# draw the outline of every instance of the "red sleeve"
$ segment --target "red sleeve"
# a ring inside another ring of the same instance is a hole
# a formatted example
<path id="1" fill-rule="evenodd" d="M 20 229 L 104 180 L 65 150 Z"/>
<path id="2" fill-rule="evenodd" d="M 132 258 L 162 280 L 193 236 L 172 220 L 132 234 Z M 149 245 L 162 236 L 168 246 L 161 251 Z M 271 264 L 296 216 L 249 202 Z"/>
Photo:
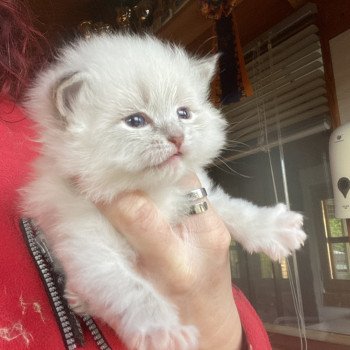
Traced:
<path id="1" fill-rule="evenodd" d="M 263 325 L 261 320 L 254 309 L 250 303 L 241 291 L 237 287 L 233 286 L 233 295 L 238 311 L 245 336 L 246 348 L 250 350 L 272 350 L 271 345 L 266 331 Z"/>
<path id="2" fill-rule="evenodd" d="M 19 227 L 18 206 L 18 190 L 28 178 L 30 160 L 35 159 L 37 146 L 35 142 L 31 140 L 35 137 L 31 121 L 25 118 L 22 111 L 10 102 L 1 101 L 0 106 L 0 148 L 1 152 L 0 167 L 0 237 L 1 241 L 0 248 L 0 350 L 41 350 L 45 349 L 64 350 L 65 345 L 43 284 L 32 258 L 26 245 Z M 113 350 L 126 350 L 126 348 L 107 325 L 101 323 L 97 324 Z M 86 326 L 84 327 L 85 341 L 84 350 L 94 350 L 98 348 Z"/>

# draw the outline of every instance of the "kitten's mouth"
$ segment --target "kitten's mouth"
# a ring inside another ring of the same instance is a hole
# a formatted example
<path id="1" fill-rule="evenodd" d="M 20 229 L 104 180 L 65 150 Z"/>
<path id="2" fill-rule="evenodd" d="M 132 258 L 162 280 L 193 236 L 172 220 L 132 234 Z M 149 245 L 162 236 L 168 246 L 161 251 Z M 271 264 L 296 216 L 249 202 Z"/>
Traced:
<path id="1" fill-rule="evenodd" d="M 172 155 L 164 161 L 156 166 L 159 169 L 163 168 L 166 166 L 175 166 L 181 159 L 183 155 L 181 152 L 177 152 Z"/>

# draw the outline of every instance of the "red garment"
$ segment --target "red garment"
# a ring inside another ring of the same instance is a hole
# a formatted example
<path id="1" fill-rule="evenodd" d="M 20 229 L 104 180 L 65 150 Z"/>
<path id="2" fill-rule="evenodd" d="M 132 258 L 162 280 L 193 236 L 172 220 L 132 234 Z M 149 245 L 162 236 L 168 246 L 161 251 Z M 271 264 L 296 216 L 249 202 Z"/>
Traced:
<path id="1" fill-rule="evenodd" d="M 17 189 L 21 187 L 28 178 L 29 166 L 30 161 L 36 156 L 35 148 L 39 146 L 32 141 L 34 134 L 31 122 L 25 118 L 21 109 L 8 102 L 2 102 L 0 106 L 0 226 L 1 241 L 0 246 L 0 349 L 19 350 L 25 349 L 42 350 L 57 350 L 64 349 L 62 338 L 42 282 L 27 248 L 18 224 L 20 215 L 18 208 L 18 196 Z M 238 289 L 234 288 L 233 293 L 248 343 L 255 350 L 267 350 L 271 349 L 266 332 L 258 316 L 243 294 Z M 121 350 L 126 349 L 111 329 L 99 322 L 98 325 L 113 350 Z M 85 350 L 97 350 L 96 346 L 88 332 L 84 328 L 86 340 Z"/>

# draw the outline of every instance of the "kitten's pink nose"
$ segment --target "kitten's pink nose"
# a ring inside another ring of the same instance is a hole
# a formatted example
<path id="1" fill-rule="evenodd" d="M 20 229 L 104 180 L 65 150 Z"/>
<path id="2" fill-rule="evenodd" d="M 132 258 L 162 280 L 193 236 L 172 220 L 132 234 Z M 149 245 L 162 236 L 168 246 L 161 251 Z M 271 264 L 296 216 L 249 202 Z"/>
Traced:
<path id="1" fill-rule="evenodd" d="M 180 136 L 171 136 L 168 138 L 169 142 L 173 143 L 176 146 L 177 150 L 181 150 L 180 149 L 182 145 L 184 140 L 184 136 L 182 135 L 178 135 Z"/>

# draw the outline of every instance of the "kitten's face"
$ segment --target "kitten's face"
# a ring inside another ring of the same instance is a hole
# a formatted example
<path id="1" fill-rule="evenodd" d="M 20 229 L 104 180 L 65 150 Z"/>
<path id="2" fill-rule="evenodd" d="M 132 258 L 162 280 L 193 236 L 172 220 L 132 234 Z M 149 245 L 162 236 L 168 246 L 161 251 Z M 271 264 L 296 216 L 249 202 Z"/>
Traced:
<path id="1" fill-rule="evenodd" d="M 49 127 L 57 129 L 51 134 L 56 140 L 48 135 L 44 138 L 60 167 L 67 175 L 80 178 L 82 189 L 89 193 L 95 188 L 102 192 L 104 187 L 111 187 L 123 183 L 125 188 L 142 188 L 176 181 L 187 171 L 197 169 L 208 164 L 216 156 L 223 145 L 225 123 L 220 114 L 207 101 L 208 85 L 215 66 L 214 60 L 199 61 L 189 57 L 181 50 L 173 49 L 153 39 L 124 37 L 106 37 L 94 39 L 66 52 L 65 59 L 75 73 L 60 81 L 56 93 L 56 123 L 49 123 Z"/>

